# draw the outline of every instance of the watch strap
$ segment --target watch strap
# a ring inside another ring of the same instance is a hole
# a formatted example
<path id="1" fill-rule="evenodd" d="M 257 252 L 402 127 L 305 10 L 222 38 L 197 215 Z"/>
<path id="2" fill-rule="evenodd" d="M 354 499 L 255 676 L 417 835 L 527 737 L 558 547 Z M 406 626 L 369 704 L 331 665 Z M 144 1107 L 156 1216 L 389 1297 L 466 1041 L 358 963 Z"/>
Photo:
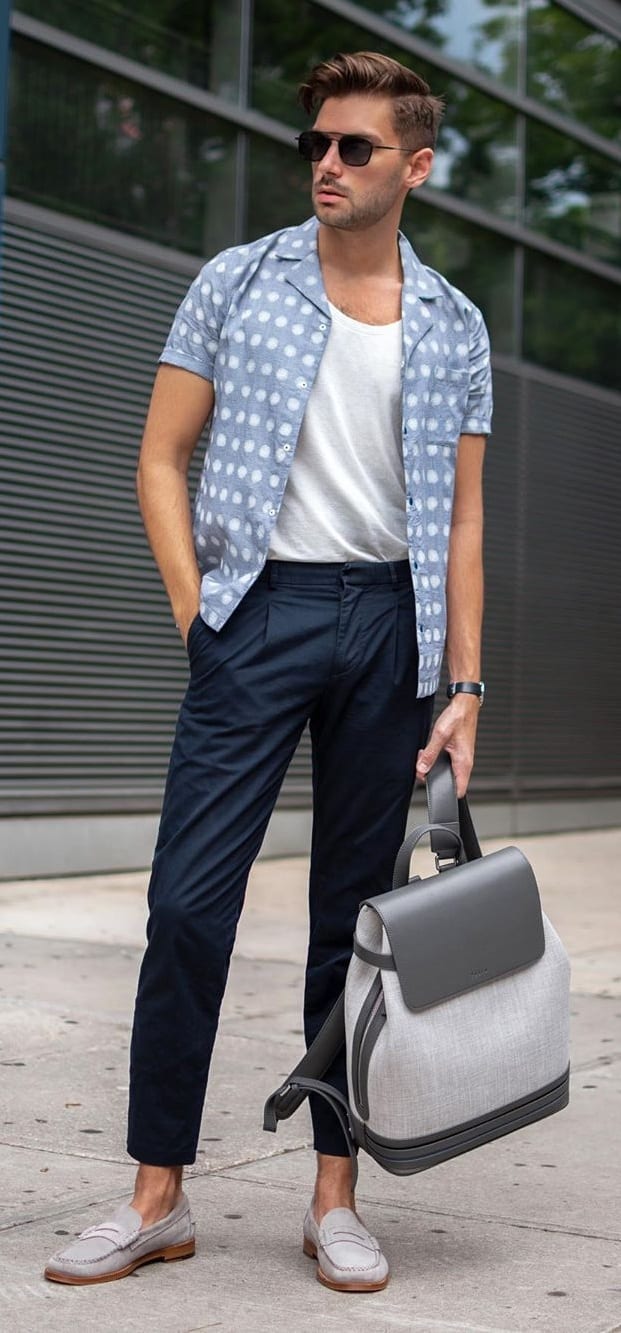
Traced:
<path id="1" fill-rule="evenodd" d="M 485 692 L 485 687 L 483 682 L 465 681 L 458 681 L 456 682 L 450 682 L 447 687 L 447 698 L 452 699 L 457 693 L 464 693 L 476 695 L 482 703 Z"/>

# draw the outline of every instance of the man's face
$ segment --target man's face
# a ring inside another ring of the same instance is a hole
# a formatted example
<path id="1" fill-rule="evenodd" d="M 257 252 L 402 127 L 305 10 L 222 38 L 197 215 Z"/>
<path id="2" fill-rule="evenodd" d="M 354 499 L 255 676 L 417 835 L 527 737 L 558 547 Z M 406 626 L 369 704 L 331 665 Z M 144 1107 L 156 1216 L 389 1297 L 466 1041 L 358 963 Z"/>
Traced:
<path id="1" fill-rule="evenodd" d="M 353 230 L 363 230 L 377 223 L 397 206 L 399 211 L 408 190 L 416 183 L 412 179 L 412 155 L 403 152 L 381 151 L 373 152 L 366 166 L 347 166 L 340 157 L 337 143 L 333 141 L 326 155 L 318 162 L 312 163 L 312 197 L 314 210 L 320 222 L 331 227 Z M 377 144 L 406 147 L 400 143 L 392 121 L 392 101 L 388 98 L 354 94 L 341 98 L 331 98 L 324 101 L 312 128 L 331 135 L 353 134 L 362 136 Z M 426 176 L 430 165 L 431 151 L 422 149 Z"/>

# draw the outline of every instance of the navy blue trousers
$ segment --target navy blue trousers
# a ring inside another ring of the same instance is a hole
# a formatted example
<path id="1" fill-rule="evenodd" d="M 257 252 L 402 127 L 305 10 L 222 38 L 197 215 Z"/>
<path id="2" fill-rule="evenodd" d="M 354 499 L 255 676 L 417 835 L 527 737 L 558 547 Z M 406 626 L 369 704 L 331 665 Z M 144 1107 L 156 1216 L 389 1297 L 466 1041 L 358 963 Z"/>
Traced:
<path id="1" fill-rule="evenodd" d="M 288 765 L 309 720 L 313 760 L 313 824 L 310 875 L 310 930 L 304 1002 L 306 1044 L 314 1038 L 343 987 L 360 900 L 390 888 L 394 858 L 404 836 L 418 752 L 428 737 L 434 698 L 416 699 L 418 658 L 413 590 L 407 561 L 324 564 L 270 561 L 221 631 L 215 632 L 197 616 L 187 638 L 190 676 L 176 726 L 148 892 L 147 946 L 140 971 L 131 1043 L 128 1154 L 155 1166 L 194 1163 L 213 1045 L 250 867 L 257 856 Z M 311 1097 L 315 1149 L 343 1156 L 348 1149 L 330 1106 Z M 327 1081 L 346 1091 L 344 1054 L 331 1068 Z"/>

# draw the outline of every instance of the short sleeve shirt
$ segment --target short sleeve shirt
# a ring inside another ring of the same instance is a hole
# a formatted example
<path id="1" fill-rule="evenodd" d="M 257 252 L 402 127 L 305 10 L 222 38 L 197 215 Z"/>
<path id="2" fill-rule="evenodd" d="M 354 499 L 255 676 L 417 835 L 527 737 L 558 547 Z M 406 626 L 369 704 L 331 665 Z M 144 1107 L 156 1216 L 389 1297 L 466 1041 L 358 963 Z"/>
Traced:
<path id="1" fill-rule="evenodd" d="M 197 374 L 214 383 L 215 402 L 193 515 L 193 537 L 201 578 L 200 615 L 216 631 L 222 628 L 264 567 L 309 397 L 329 334 L 331 318 L 317 251 L 317 219 L 220 253 L 204 265 L 179 306 L 160 360 Z M 492 402 L 489 339 L 480 310 L 444 278 L 422 264 L 404 235 L 398 234 L 403 271 L 402 446 L 405 479 L 408 550 L 415 600 L 419 656 L 418 697 L 430 695 L 437 689 L 446 634 L 446 578 L 457 447 L 461 433 L 488 435 L 491 425 Z"/>

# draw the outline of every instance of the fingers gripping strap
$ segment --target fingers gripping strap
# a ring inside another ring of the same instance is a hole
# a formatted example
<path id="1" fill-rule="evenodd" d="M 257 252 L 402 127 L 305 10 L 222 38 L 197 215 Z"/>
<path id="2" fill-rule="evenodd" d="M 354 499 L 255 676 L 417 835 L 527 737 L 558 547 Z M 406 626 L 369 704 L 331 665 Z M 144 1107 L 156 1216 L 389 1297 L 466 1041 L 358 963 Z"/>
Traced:
<path id="1" fill-rule="evenodd" d="M 427 804 L 430 824 L 443 825 L 442 830 L 437 830 L 431 833 L 431 850 L 441 858 L 448 858 L 454 855 L 454 846 L 444 830 L 447 828 L 459 835 L 460 827 L 458 805 L 455 782 L 450 757 L 446 750 L 442 750 L 427 775 L 426 785 Z"/>

